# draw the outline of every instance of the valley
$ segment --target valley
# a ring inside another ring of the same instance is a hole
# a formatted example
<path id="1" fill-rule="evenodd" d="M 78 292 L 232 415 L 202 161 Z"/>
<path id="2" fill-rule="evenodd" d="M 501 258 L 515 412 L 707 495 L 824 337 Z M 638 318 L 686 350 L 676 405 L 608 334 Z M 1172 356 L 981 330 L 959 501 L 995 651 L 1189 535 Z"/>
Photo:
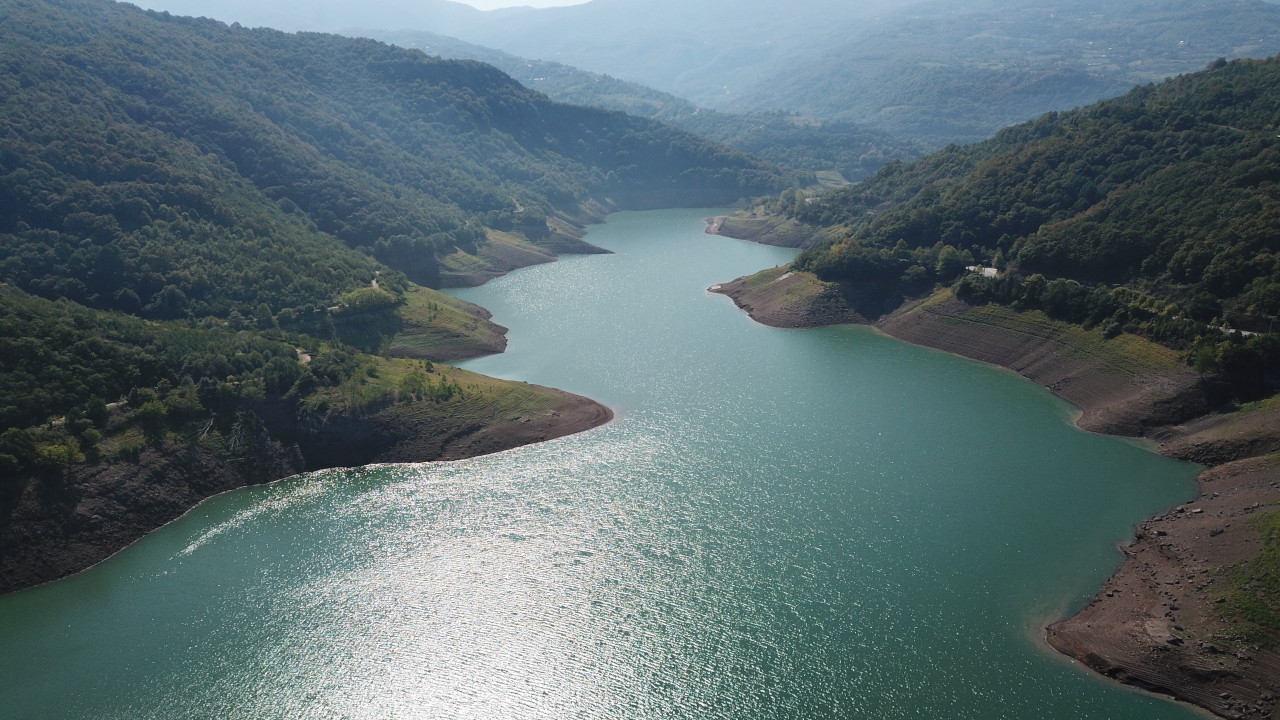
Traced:
<path id="1" fill-rule="evenodd" d="M 64 662 L 91 664 L 75 640 L 112 631 L 83 624 L 93 612 L 85 585 L 118 588 L 128 603 L 151 604 L 136 578 L 175 575 L 156 598 L 222 583 L 284 612 L 250 610 L 263 642 L 223 642 L 241 612 L 209 611 L 212 634 L 187 636 L 185 648 L 118 640 L 117 665 L 55 703 L 78 717 L 146 716 L 149 692 L 203 699 L 211 712 L 315 716 L 335 692 L 326 662 L 369 679 L 368 633 L 341 633 L 342 652 L 321 649 L 324 624 L 360 627 L 351 617 L 300 611 L 298 592 L 334 598 L 351 575 L 390 624 L 415 623 L 422 635 L 480 638 L 529 631 L 504 647 L 557 653 L 557 638 L 597 648 L 588 658 L 569 652 L 555 677 L 575 690 L 551 696 L 533 668 L 487 644 L 479 655 L 450 646 L 386 643 L 403 708 L 457 708 L 476 673 L 512 673 L 545 692 L 537 702 L 515 685 L 476 706 L 513 717 L 612 716 L 623 706 L 648 717 L 1172 717 L 1172 705 L 1091 683 L 1073 668 L 1047 664 L 1035 637 L 1110 678 L 1235 718 L 1272 712 L 1280 687 L 1274 534 L 1280 313 L 1280 4 L 1074 1 L 1051 10 L 1010 0 L 953 4 L 596 1 L 560 8 L 486 10 L 445 2 L 151 1 L 149 10 L 107 0 L 13 0 L 0 8 L 0 646 L 28 654 L 26 627 L 74 627 Z M 285 666 L 309 679 L 218 696 L 239 661 L 275 678 Z M 1040 686 L 1007 694 L 973 673 L 981 663 L 1035 668 Z M 235 560 L 275 546 L 303 571 L 293 577 L 267 557 L 283 596 Z M 224 667 L 212 673 L 142 679 L 130 665 L 138 656 L 171 652 L 174 667 Z M 0 685 L 0 715 L 36 718 L 53 699 Z M 39 662 L 5 670 L 43 688 L 73 678 Z M 973 585 L 947 574 L 966 547 L 989 559 Z M 183 560 L 229 528 L 214 569 Z M 395 715 L 384 700 L 355 693 L 344 713 Z M 440 660 L 441 675 L 406 676 L 404 658 L 423 653 Z M 451 623 L 454 597 L 474 598 L 479 615 Z M 945 678 L 923 689 L 913 647 Z M 1016 371 L 1031 383 L 897 341 Z M 727 655 L 691 646 L 692 633 L 710 631 Z M 796 668 L 834 667 L 831 684 Z M 206 622 L 156 611 L 190 630 Z M 1007 469 L 969 473 L 970 458 Z M 1080 431 L 1136 438 L 1146 449 Z"/>

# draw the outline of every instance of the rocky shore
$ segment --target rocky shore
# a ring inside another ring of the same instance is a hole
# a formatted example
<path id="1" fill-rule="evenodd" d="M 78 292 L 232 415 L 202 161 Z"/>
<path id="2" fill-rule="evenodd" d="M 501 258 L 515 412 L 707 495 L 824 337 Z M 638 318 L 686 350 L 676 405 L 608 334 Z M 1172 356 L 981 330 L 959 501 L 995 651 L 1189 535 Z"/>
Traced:
<path id="1" fill-rule="evenodd" d="M 1141 524 L 1117 572 L 1087 607 L 1073 617 L 1048 626 L 1045 637 L 1052 647 L 1095 671 L 1120 682 L 1181 700 L 1228 718 L 1269 717 L 1280 709 L 1280 646 L 1248 637 L 1220 613 L 1230 572 L 1260 555 L 1264 533 L 1250 520 L 1280 508 L 1280 402 L 1237 412 L 1213 412 L 1220 403 L 1213 385 L 1190 370 L 1175 355 L 1149 343 L 1104 341 L 1078 328 L 994 306 L 973 307 L 946 293 L 902 308 L 872 323 L 840 303 L 837 288 L 783 267 L 714 287 L 763 324 L 795 328 L 850 322 L 870 324 L 894 338 L 1008 368 L 1041 385 L 1081 408 L 1078 425 L 1085 430 L 1150 439 L 1162 455 L 1208 466 L 1199 479 L 1200 497 Z"/>
<path id="2" fill-rule="evenodd" d="M 1239 632 L 1215 610 L 1224 597 L 1226 578 L 1222 571 L 1257 556 L 1262 548 L 1261 533 L 1249 520 L 1275 510 L 1280 500 L 1280 462 L 1273 456 L 1236 461 L 1212 469 L 1199 476 L 1200 496 L 1194 501 L 1174 508 L 1139 525 L 1132 543 L 1123 547 L 1125 561 L 1088 606 L 1072 617 L 1048 626 L 1045 639 L 1054 648 L 1111 679 L 1182 700 L 1228 718 L 1273 717 L 1280 694 L 1280 655 L 1276 647 L 1240 639 Z"/>

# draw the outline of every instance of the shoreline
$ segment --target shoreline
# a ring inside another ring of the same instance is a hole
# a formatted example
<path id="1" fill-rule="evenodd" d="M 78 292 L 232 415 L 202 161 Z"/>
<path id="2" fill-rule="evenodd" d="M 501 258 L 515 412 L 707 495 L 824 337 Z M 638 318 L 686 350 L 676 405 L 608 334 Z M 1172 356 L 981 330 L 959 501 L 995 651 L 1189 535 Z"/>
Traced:
<path id="1" fill-rule="evenodd" d="M 25 516 L 16 508 L 0 538 L 6 552 L 0 558 L 0 595 L 26 590 L 84 572 L 124 550 L 151 533 L 185 515 L 207 499 L 247 487 L 266 485 L 310 472 L 375 464 L 455 461 L 500 452 L 601 427 L 614 420 L 614 410 L 591 399 L 557 389 L 519 383 L 555 399 L 540 412 L 529 417 L 458 420 L 443 428 L 436 417 L 413 417 L 411 408 L 400 414 L 381 413 L 337 423 L 331 438 L 315 438 L 312 444 L 328 446 L 329 456 L 316 463 L 305 463 L 296 446 L 290 448 L 273 439 L 261 440 L 260 454 L 244 465 L 194 444 L 167 440 L 159 447 L 148 447 L 134 464 L 121 462 L 71 467 L 60 479 L 60 486 L 73 489 L 73 497 L 52 512 Z"/>
<path id="2" fill-rule="evenodd" d="M 1108 358 L 1080 350 L 1071 336 L 1046 333 L 1043 326 L 1022 329 L 998 312 L 985 315 L 953 297 L 909 303 L 875 322 L 830 307 L 835 288 L 779 269 L 715 286 L 708 291 L 727 295 L 756 322 L 774 327 L 805 328 L 839 324 L 865 324 L 893 338 L 1013 371 L 1063 398 L 1080 410 L 1074 423 L 1081 430 L 1137 440 L 1162 456 L 1203 465 L 1196 497 L 1138 525 L 1134 540 L 1120 548 L 1125 558 L 1087 606 L 1073 616 L 1050 622 L 1040 630 L 1044 646 L 1108 679 L 1228 718 L 1265 717 L 1280 710 L 1280 650 L 1245 644 L 1214 609 L 1221 601 L 1224 582 L 1205 577 L 1255 556 L 1261 548 L 1261 534 L 1247 524 L 1249 516 L 1280 510 L 1280 403 L 1249 413 L 1215 413 L 1201 379 L 1182 364 L 1149 373 L 1126 365 L 1123 357 Z"/>
<path id="3" fill-rule="evenodd" d="M 512 381 L 510 392 L 541 394 L 555 400 L 528 417 L 496 417 L 470 407 L 464 415 L 443 418 L 420 407 L 397 407 L 363 416 L 340 417 L 314 436 L 299 436 L 291 418 L 274 418 L 291 446 L 264 432 L 255 440 L 257 457 L 240 461 L 196 444 L 170 438 L 144 450 L 134 462 L 117 461 L 67 467 L 58 477 L 31 475 L 24 482 L 44 499 L 34 509 L 20 497 L 11 507 L 0 507 L 0 596 L 40 586 L 89 570 L 192 510 L 207 499 L 242 488 L 270 484 L 308 472 L 373 464 L 453 461 L 496 453 L 604 426 L 614 419 L 614 410 L 591 399 L 554 388 Z M 497 249 L 485 254 L 488 270 L 462 285 L 476 285 L 528 265 L 551 262 L 563 254 L 600 254 L 609 252 L 585 242 L 574 228 L 564 225 L 541 247 L 506 234 L 492 239 Z M 505 351 L 505 328 L 492 324 L 487 309 L 471 306 L 475 322 L 492 325 L 492 343 L 461 336 L 422 347 L 404 332 L 396 335 L 384 358 L 407 357 L 459 361 Z M 271 416 L 272 408 L 258 408 Z"/>
<path id="4" fill-rule="evenodd" d="M 1249 520 L 1275 510 L 1280 493 L 1272 484 L 1280 466 L 1272 457 L 1254 457 L 1208 469 L 1198 479 L 1199 496 L 1139 524 L 1133 541 L 1121 547 L 1125 560 L 1086 607 L 1069 618 L 1050 623 L 1043 629 L 1046 645 L 1111 680 L 1173 698 L 1227 718 L 1255 716 L 1268 717 L 1278 708 L 1275 678 L 1280 670 L 1280 651 L 1233 639 L 1236 631 L 1213 610 L 1229 581 L 1216 571 L 1253 557 L 1263 546 Z"/>
<path id="5" fill-rule="evenodd" d="M 337 465 L 309 468 L 261 482 L 240 485 L 228 488 L 203 497 L 178 515 L 147 531 L 93 563 L 64 575 L 29 585 L 0 591 L 0 597 L 24 592 L 55 583 L 91 570 L 126 551 L 136 543 L 178 521 L 195 511 L 206 502 L 231 493 L 250 488 L 267 486 L 312 474 L 338 470 L 388 465 L 441 463 L 454 462 L 500 453 L 541 442 L 545 442 L 606 426 L 617 418 L 611 408 L 585 397 L 552 388 L 547 389 L 583 401 L 577 409 L 586 408 L 590 409 L 587 413 L 573 412 L 574 420 L 565 422 L 556 426 L 560 433 L 542 426 L 543 433 L 550 433 L 538 438 L 478 452 L 469 453 L 461 452 L 426 460 L 389 460 L 349 466 Z M 589 424 L 583 424 L 584 416 L 603 420 Z M 480 431 L 491 430 L 496 424 Z M 521 433 L 512 433 L 510 437 L 516 437 Z"/>

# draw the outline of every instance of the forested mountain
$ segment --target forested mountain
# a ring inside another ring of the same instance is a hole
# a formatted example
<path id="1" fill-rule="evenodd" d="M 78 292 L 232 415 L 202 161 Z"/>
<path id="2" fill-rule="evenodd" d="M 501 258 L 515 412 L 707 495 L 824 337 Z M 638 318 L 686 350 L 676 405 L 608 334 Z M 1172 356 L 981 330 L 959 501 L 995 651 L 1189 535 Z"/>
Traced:
<path id="1" fill-rule="evenodd" d="M 0 220 L 1 279 L 34 293 L 159 317 L 226 316 L 234 309 L 295 307 L 332 301 L 339 293 L 369 282 L 376 264 L 367 256 L 339 251 L 354 247 L 428 285 L 436 281 L 435 257 L 485 242 L 485 228 L 529 227 L 536 238 L 547 214 L 574 213 L 590 201 L 626 207 L 730 202 L 745 194 L 767 192 L 788 181 L 776 169 L 746 155 L 647 120 L 555 103 L 486 65 L 435 59 L 371 41 L 233 28 L 211 21 L 164 17 L 105 2 L 18 0 L 0 8 L 0 44 L 9 59 L 2 72 L 4 145 L 0 148 L 0 201 L 8 210 Z"/>
<path id="2" fill-rule="evenodd" d="M 613 209 L 726 203 L 793 184 L 802 178 L 731 148 L 647 119 L 555 102 L 481 62 L 443 60 L 369 40 L 232 27 L 212 20 L 181 18 L 102 0 L 7 0 L 0 13 L 0 588 L 46 580 L 97 560 L 211 493 L 327 465 L 435 458 L 480 430 L 531 421 L 484 445 L 490 451 L 541 436 L 561 435 L 560 410 L 585 409 L 576 430 L 607 419 L 608 409 L 543 388 L 497 381 L 434 365 L 429 360 L 501 349 L 501 331 L 482 310 L 414 284 L 434 284 L 459 263 L 476 279 L 568 249 L 587 250 L 572 222 Z M 413 359 L 375 357 L 380 350 Z M 27 551 L 49 554 L 28 563 Z"/>
<path id="3" fill-rule="evenodd" d="M 213 21 L 176 18 L 99 0 L 15 0 L 0 7 L 0 209 L 0 282 L 39 296 L 152 318 L 226 321 L 236 330 L 282 326 L 299 332 L 328 332 L 328 314 L 354 302 L 364 311 L 396 306 L 407 288 L 406 276 L 430 284 L 438 280 L 438 257 L 485 247 L 490 228 L 522 232 L 535 242 L 549 237 L 548 215 L 577 213 L 582 205 L 631 207 L 727 202 L 747 194 L 772 191 L 787 179 L 774 168 L 741 153 L 643 119 L 552 102 L 486 65 L 435 59 L 368 40 L 234 28 Z M 67 401 L 43 409 L 63 412 Z M 95 394 L 120 388 L 85 388 Z"/>
<path id="4" fill-rule="evenodd" d="M 730 145 L 769 161 L 809 171 L 834 171 L 850 182 L 862 179 L 890 160 L 916 158 L 931 149 L 927 144 L 899 139 L 885 130 L 858 123 L 836 120 L 823 120 L 780 112 L 729 113 L 703 108 L 674 95 L 634 83 L 555 62 L 530 60 L 430 32 L 363 29 L 350 32 L 447 58 L 472 59 L 496 66 L 526 86 L 565 103 L 622 111 L 635 116 L 651 118 Z"/>
<path id="5" fill-rule="evenodd" d="M 864 183 L 816 197 L 786 192 L 774 209 L 815 228 L 825 227 L 827 240 L 800 255 L 793 267 L 844 285 L 853 301 L 884 311 L 909 295 L 930 291 L 936 282 L 953 283 L 960 296 L 1044 309 L 1053 316 L 1103 327 L 1109 332 L 1131 331 L 1180 348 L 1217 347 L 1225 327 L 1268 332 L 1280 307 L 1280 57 L 1266 60 L 1219 61 L 1203 72 L 1139 88 L 1122 97 L 1003 130 L 990 140 L 968 147 L 953 147 L 909 164 L 891 163 Z M 1237 364 L 1255 373 L 1280 361 L 1280 344 L 1271 334 L 1250 340 L 1250 353 L 1202 356 L 1201 363 Z M 975 262 L 1004 270 L 995 279 L 965 272 Z"/>
<path id="6" fill-rule="evenodd" d="M 1254 0 L 1205 3 L 1195 0 L 1073 0 L 1047 5 L 1006 0 L 987 2 L 931 3 L 881 17 L 850 34 L 818 60 L 803 58 L 777 69 L 728 103 L 726 109 L 778 108 L 823 118 L 842 118 L 888 129 L 903 136 L 945 143 L 983 139 L 1003 126 L 1030 119 L 1050 110 L 1064 110 L 1123 93 L 1135 86 L 1198 70 L 1216 58 L 1265 57 L 1280 52 L 1280 5 Z"/>

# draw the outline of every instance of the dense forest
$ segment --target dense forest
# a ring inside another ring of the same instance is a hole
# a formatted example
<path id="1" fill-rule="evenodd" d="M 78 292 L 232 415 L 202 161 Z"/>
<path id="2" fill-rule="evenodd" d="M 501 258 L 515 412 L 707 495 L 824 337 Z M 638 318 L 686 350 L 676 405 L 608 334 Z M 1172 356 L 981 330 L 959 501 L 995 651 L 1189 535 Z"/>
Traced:
<path id="1" fill-rule="evenodd" d="M 0 425 L 8 428 L 0 437 L 0 476 L 17 480 L 24 471 L 53 470 L 69 464 L 99 459 L 104 448 L 125 459 L 141 450 L 147 435 L 157 436 L 199 420 L 206 434 L 216 426 L 225 429 L 267 403 L 288 404 L 293 411 L 328 404 L 327 396 L 317 390 L 338 388 L 369 363 L 367 358 L 337 342 L 325 342 L 278 330 L 237 329 L 217 323 L 194 328 L 184 323 L 156 323 L 121 314 L 93 310 L 63 299 L 55 302 L 0 287 Z M 120 427 L 125 437 L 103 436 L 112 411 L 130 427 Z M 309 349 L 306 364 L 298 361 L 302 346 Z"/>
<path id="2" fill-rule="evenodd" d="M 951 148 L 911 163 L 891 163 L 860 185 L 820 195 L 787 192 L 770 207 L 815 228 L 826 227 L 826 240 L 800 255 L 794 267 L 846 285 L 856 300 L 883 312 L 905 297 L 930 291 L 937 283 L 954 284 L 962 296 L 1044 309 L 1052 315 L 1105 328 L 1107 332 L 1131 331 L 1186 350 L 1201 368 L 1235 368 L 1241 381 L 1260 390 L 1265 372 L 1280 366 L 1274 323 L 1280 311 L 1280 134 L 1280 59 L 1215 62 L 1203 72 L 1136 89 L 1122 97 L 1003 130 L 988 142 Z M 1001 270 L 999 277 L 985 277 L 965 270 L 979 264 Z M 1237 329 L 1260 335 L 1226 334 Z"/>
<path id="3" fill-rule="evenodd" d="M 0 8 L 0 44 L 5 50 L 0 140 L 0 255 L 0 279 L 32 293 L 161 318 L 246 315 L 265 305 L 275 314 L 287 307 L 319 306 L 371 279 L 377 260 L 425 284 L 436 281 L 436 256 L 484 243 L 486 227 L 534 227 L 546 215 L 573 213 L 590 201 L 624 207 L 723 203 L 778 188 L 795 180 L 745 154 L 650 121 L 555 103 L 484 64 L 438 60 L 371 41 L 233 28 L 214 22 L 150 14 L 105 2 L 22 0 Z"/>
<path id="4" fill-rule="evenodd" d="M 226 470 L 227 483 L 258 482 L 322 462 L 355 462 L 319 439 L 370 418 L 408 412 L 441 438 L 460 432 L 450 414 L 464 404 L 474 419 L 518 396 L 533 408 L 557 401 L 551 394 L 461 374 L 429 361 L 436 345 L 453 343 L 450 357 L 500 348 L 502 329 L 485 323 L 486 313 L 418 285 L 437 285 L 449 259 L 464 255 L 476 264 L 522 247 L 542 259 L 576 246 L 575 222 L 614 209 L 729 203 L 811 179 L 656 121 L 555 102 L 483 63 L 443 60 L 369 40 L 246 28 L 152 12 L 103 0 L 13 0 L 0 5 L 0 532 L 13 517 L 45 518 L 56 526 L 87 489 L 64 487 L 61 479 L 100 466 L 125 477 L 189 451 Z M 395 352 L 413 359 L 379 358 L 402 328 L 414 331 Z M 271 468 L 245 469 L 254 448 L 270 448 Z"/>

